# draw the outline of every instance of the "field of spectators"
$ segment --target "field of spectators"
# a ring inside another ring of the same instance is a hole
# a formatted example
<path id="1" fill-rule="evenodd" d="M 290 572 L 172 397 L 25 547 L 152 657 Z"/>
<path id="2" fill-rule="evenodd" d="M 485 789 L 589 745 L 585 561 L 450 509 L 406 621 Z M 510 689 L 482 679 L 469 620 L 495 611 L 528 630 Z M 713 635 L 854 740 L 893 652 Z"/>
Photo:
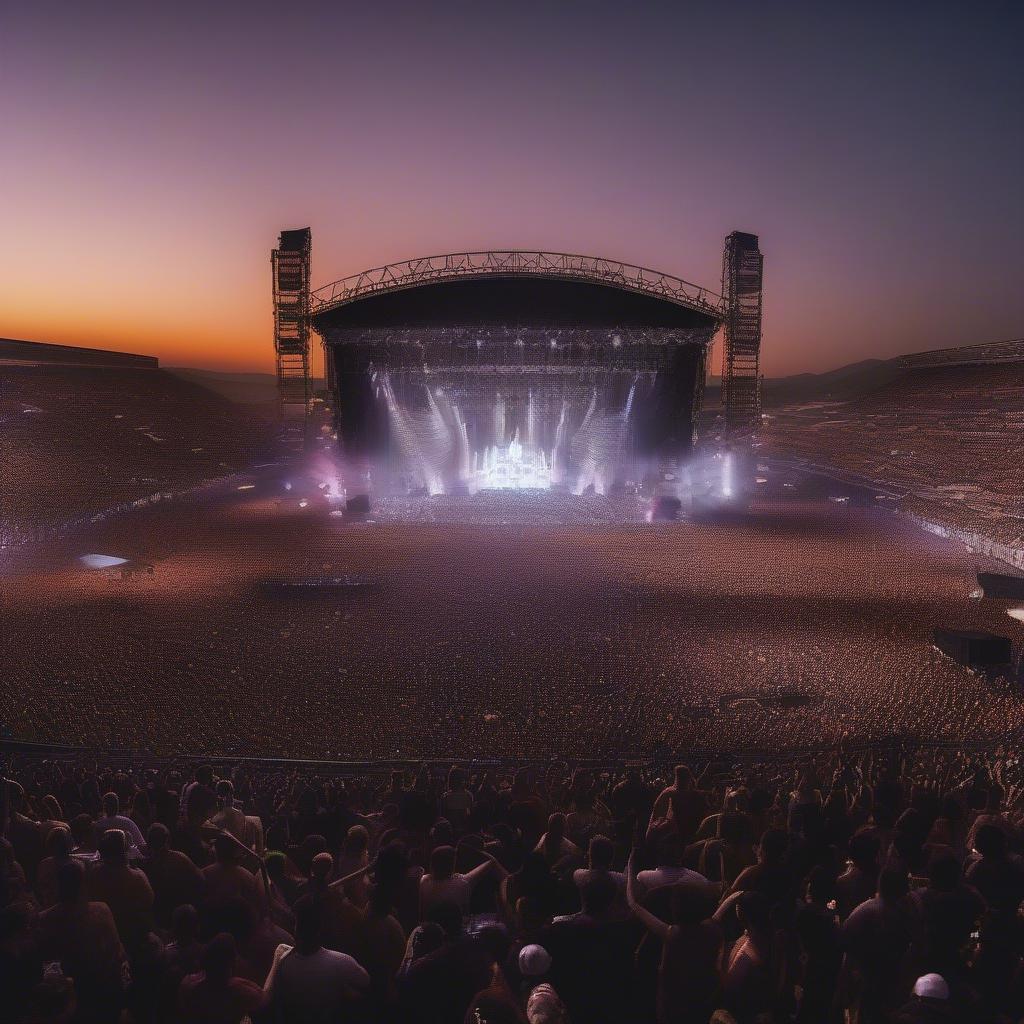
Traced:
<path id="1" fill-rule="evenodd" d="M 771 453 L 837 469 L 900 493 L 904 510 L 936 523 L 985 536 L 1016 549 L 1024 549 L 1024 365 L 1023 361 L 975 365 L 910 366 L 877 389 L 849 400 L 816 400 L 769 409 L 764 431 L 765 446 Z"/>
<path id="2" fill-rule="evenodd" d="M 189 488 L 248 466 L 271 448 L 273 432 L 266 421 L 241 410 L 219 394 L 160 370 L 50 365 L 0 365 L 0 538 L 13 539 L 55 529 L 64 523 L 160 493 Z"/>
<path id="3" fill-rule="evenodd" d="M 146 509 L 91 525 L 4 580 L 4 623 L 0 652 L 7 685 L 0 694 L 0 724 L 16 738 L 151 750 L 347 759 L 453 756 L 645 756 L 689 747 L 768 749 L 903 735 L 954 742 L 997 743 L 1024 727 L 1024 707 L 1008 682 L 971 673 L 931 646 L 935 627 L 980 628 L 1012 636 L 1019 656 L 1019 625 L 1006 616 L 1007 600 L 971 600 L 977 564 L 962 545 L 933 536 L 890 512 L 844 505 L 780 486 L 746 514 L 661 525 L 592 521 L 491 525 L 491 499 L 481 497 L 485 520 L 349 522 L 282 490 L 277 497 L 255 490 Z M 103 552 L 154 565 L 152 576 L 91 571 L 75 560 L 84 552 Z M 371 584 L 351 591 L 311 588 L 284 594 L 266 586 L 276 580 L 348 577 Z"/>
<path id="4" fill-rule="evenodd" d="M 19 756 L 4 768 L 0 850 L 0 1015 L 12 1024 L 66 1021 L 125 1024 L 381 1022 L 385 1024 L 1009 1024 L 1024 1016 L 1024 948 L 1018 912 L 1024 895 L 1024 778 L 1017 748 L 986 755 L 886 743 L 881 750 L 742 761 L 684 759 L 672 767 L 574 769 L 559 759 L 542 768 L 425 765 L 415 772 L 312 770 L 222 762 Z"/>

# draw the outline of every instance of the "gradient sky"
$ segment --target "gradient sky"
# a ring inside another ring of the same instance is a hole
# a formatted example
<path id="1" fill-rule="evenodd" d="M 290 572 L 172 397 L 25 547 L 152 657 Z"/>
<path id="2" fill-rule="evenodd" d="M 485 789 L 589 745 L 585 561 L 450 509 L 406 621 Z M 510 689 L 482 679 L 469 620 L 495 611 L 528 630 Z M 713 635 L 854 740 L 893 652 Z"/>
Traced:
<path id="1" fill-rule="evenodd" d="M 769 375 L 825 369 L 863 358 L 1024 335 L 1024 4 L 1018 3 L 478 3 L 356 4 L 24 4 L 0 14 L 0 335 L 156 353 L 164 364 L 266 370 L 272 366 L 269 252 L 281 228 L 312 226 L 314 286 L 378 264 L 434 253 L 487 248 L 541 248 L 622 258 L 718 288 L 722 239 L 733 228 L 758 233 L 765 259 L 764 369 Z"/>

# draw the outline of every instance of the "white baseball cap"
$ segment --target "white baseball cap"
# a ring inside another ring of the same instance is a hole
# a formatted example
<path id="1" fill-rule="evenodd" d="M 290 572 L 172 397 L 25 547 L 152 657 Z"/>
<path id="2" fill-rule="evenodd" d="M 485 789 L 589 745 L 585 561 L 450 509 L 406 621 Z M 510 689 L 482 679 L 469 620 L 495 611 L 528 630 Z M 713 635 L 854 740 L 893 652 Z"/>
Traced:
<path id="1" fill-rule="evenodd" d="M 546 973 L 551 965 L 551 956 L 544 947 L 538 944 L 530 944 L 523 947 L 519 954 L 518 962 L 519 968 L 523 975 L 530 977 L 538 977 Z"/>
<path id="2" fill-rule="evenodd" d="M 944 1000 L 948 1000 L 950 992 L 947 983 L 941 975 L 934 973 L 929 973 L 918 978 L 914 985 L 913 992 L 915 996 Z"/>

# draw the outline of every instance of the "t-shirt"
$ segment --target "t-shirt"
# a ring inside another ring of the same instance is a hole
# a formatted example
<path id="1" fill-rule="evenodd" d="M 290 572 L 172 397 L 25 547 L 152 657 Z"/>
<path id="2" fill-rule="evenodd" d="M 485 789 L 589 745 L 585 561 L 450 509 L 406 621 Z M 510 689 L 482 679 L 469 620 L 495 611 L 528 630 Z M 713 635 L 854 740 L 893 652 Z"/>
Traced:
<path id="1" fill-rule="evenodd" d="M 616 894 L 613 900 L 610 912 L 610 916 L 617 920 L 631 919 L 631 913 L 626 898 L 626 878 L 624 873 L 616 871 L 598 870 L 586 868 L 574 870 L 572 878 L 575 885 L 581 892 L 589 882 L 601 877 L 611 878 L 616 887 Z"/>
<path id="2" fill-rule="evenodd" d="M 182 981 L 179 993 L 179 1007 L 184 1017 L 193 1024 L 238 1024 L 246 1015 L 260 1006 L 263 997 L 262 988 L 243 978 L 231 978 L 226 985 L 214 985 L 208 982 L 205 975 L 201 972 L 187 977 Z"/>
<path id="3" fill-rule="evenodd" d="M 882 980 L 889 981 L 897 975 L 914 938 L 915 924 L 909 904 L 889 905 L 876 896 L 855 908 L 841 928 L 842 946 L 874 984 Z"/>
<path id="4" fill-rule="evenodd" d="M 636 888 L 638 899 L 661 886 L 683 884 L 708 885 L 708 879 L 700 873 L 684 867 L 661 866 L 656 869 L 641 871 L 636 875 Z"/>
<path id="5" fill-rule="evenodd" d="M 131 818 L 118 814 L 116 815 L 102 817 L 95 822 L 95 830 L 97 835 L 102 835 L 109 830 L 120 830 L 125 833 L 130 847 L 129 855 L 134 856 L 147 853 L 146 841 L 136 823 Z"/>
<path id="6" fill-rule="evenodd" d="M 966 873 L 967 881 L 979 891 L 991 909 L 1008 913 L 1014 913 L 1024 898 L 1024 861 L 1014 853 L 1002 858 L 982 858 L 971 865 Z"/>
<path id="7" fill-rule="evenodd" d="M 420 881 L 420 893 L 421 915 L 425 915 L 431 908 L 443 902 L 453 901 L 464 914 L 468 913 L 470 899 L 474 886 L 462 873 L 454 873 L 450 878 L 437 880 L 425 874 Z"/>
<path id="8" fill-rule="evenodd" d="M 356 960 L 347 954 L 321 948 L 309 955 L 294 949 L 281 960 L 273 986 L 272 1002 L 279 1019 L 289 1024 L 335 1024 L 354 990 L 364 990 L 369 984 L 369 976 Z"/>

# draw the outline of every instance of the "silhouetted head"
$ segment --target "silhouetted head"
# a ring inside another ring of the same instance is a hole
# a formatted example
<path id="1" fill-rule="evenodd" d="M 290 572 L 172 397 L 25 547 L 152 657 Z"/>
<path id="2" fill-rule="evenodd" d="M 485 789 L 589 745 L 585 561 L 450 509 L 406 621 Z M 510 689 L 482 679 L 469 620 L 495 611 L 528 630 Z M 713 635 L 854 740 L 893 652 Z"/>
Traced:
<path id="1" fill-rule="evenodd" d="M 861 871 L 868 874 L 873 874 L 878 869 L 878 860 L 881 846 L 878 834 L 870 830 L 862 830 L 855 833 L 851 838 L 849 844 L 849 853 L 852 863 Z"/>
<path id="2" fill-rule="evenodd" d="M 310 872 L 310 878 L 316 888 L 325 889 L 334 867 L 334 860 L 331 854 L 327 852 L 321 852 L 314 857 L 311 863 Z"/>
<path id="3" fill-rule="evenodd" d="M 159 853 L 163 851 L 169 846 L 170 834 L 166 826 L 160 822 L 156 822 L 151 825 L 147 831 L 146 841 L 150 854 Z"/>
<path id="4" fill-rule="evenodd" d="M 878 894 L 884 903 L 893 904 L 903 899 L 909 893 L 909 883 L 906 871 L 894 868 L 885 868 L 880 872 L 878 882 Z"/>
<path id="5" fill-rule="evenodd" d="M 120 829 L 108 829 L 100 839 L 97 848 L 103 862 L 111 865 L 125 863 L 128 847 L 126 833 Z"/>
<path id="6" fill-rule="evenodd" d="M 451 877 L 455 868 L 456 852 L 454 847 L 445 845 L 435 848 L 432 852 L 430 858 L 430 876 L 436 880 L 445 880 Z"/>
<path id="7" fill-rule="evenodd" d="M 267 873 L 271 880 L 279 883 L 286 877 L 287 871 L 287 862 L 285 854 L 280 851 L 270 851 L 265 858 L 265 865 Z"/>
<path id="8" fill-rule="evenodd" d="M 758 848 L 758 859 L 761 863 L 771 865 L 778 865 L 783 862 L 787 854 L 789 841 L 787 833 L 780 829 L 770 829 L 762 835 Z"/>
<path id="9" fill-rule="evenodd" d="M 208 981 L 220 985 L 226 985 L 232 976 L 237 953 L 236 943 L 232 935 L 226 932 L 221 932 L 212 939 L 206 946 L 200 959 L 200 965 Z"/>
<path id="10" fill-rule="evenodd" d="M 996 860 L 1004 858 L 1007 852 L 1007 838 L 1003 830 L 993 824 L 983 824 L 977 829 L 974 846 L 978 853 L 987 859 Z"/>
<path id="11" fill-rule="evenodd" d="M 46 854 L 59 861 L 66 860 L 71 854 L 74 843 L 69 829 L 63 826 L 51 829 L 46 840 Z"/>
<path id="12" fill-rule="evenodd" d="M 88 847 L 92 845 L 95 839 L 95 829 L 93 821 L 89 814 L 83 813 L 74 817 L 69 825 L 76 847 Z"/>
<path id="13" fill-rule="evenodd" d="M 590 840 L 588 851 L 588 857 L 591 868 L 610 870 L 614 855 L 614 847 L 611 841 L 605 836 L 597 835 Z"/>
<path id="14" fill-rule="evenodd" d="M 230 836 L 224 835 L 219 835 L 214 839 L 213 846 L 216 860 L 219 864 L 226 865 L 234 865 L 237 861 L 237 848 L 236 843 Z"/>
<path id="15" fill-rule="evenodd" d="M 350 855 L 357 856 L 361 854 L 367 850 L 369 841 L 369 834 L 366 828 L 361 825 L 354 825 L 349 828 L 344 841 L 345 852 Z"/>
<path id="16" fill-rule="evenodd" d="M 234 787 L 231 781 L 227 779 L 221 779 L 217 784 L 216 789 L 216 793 L 219 803 L 222 808 L 228 808 L 233 806 L 234 792 Z"/>

